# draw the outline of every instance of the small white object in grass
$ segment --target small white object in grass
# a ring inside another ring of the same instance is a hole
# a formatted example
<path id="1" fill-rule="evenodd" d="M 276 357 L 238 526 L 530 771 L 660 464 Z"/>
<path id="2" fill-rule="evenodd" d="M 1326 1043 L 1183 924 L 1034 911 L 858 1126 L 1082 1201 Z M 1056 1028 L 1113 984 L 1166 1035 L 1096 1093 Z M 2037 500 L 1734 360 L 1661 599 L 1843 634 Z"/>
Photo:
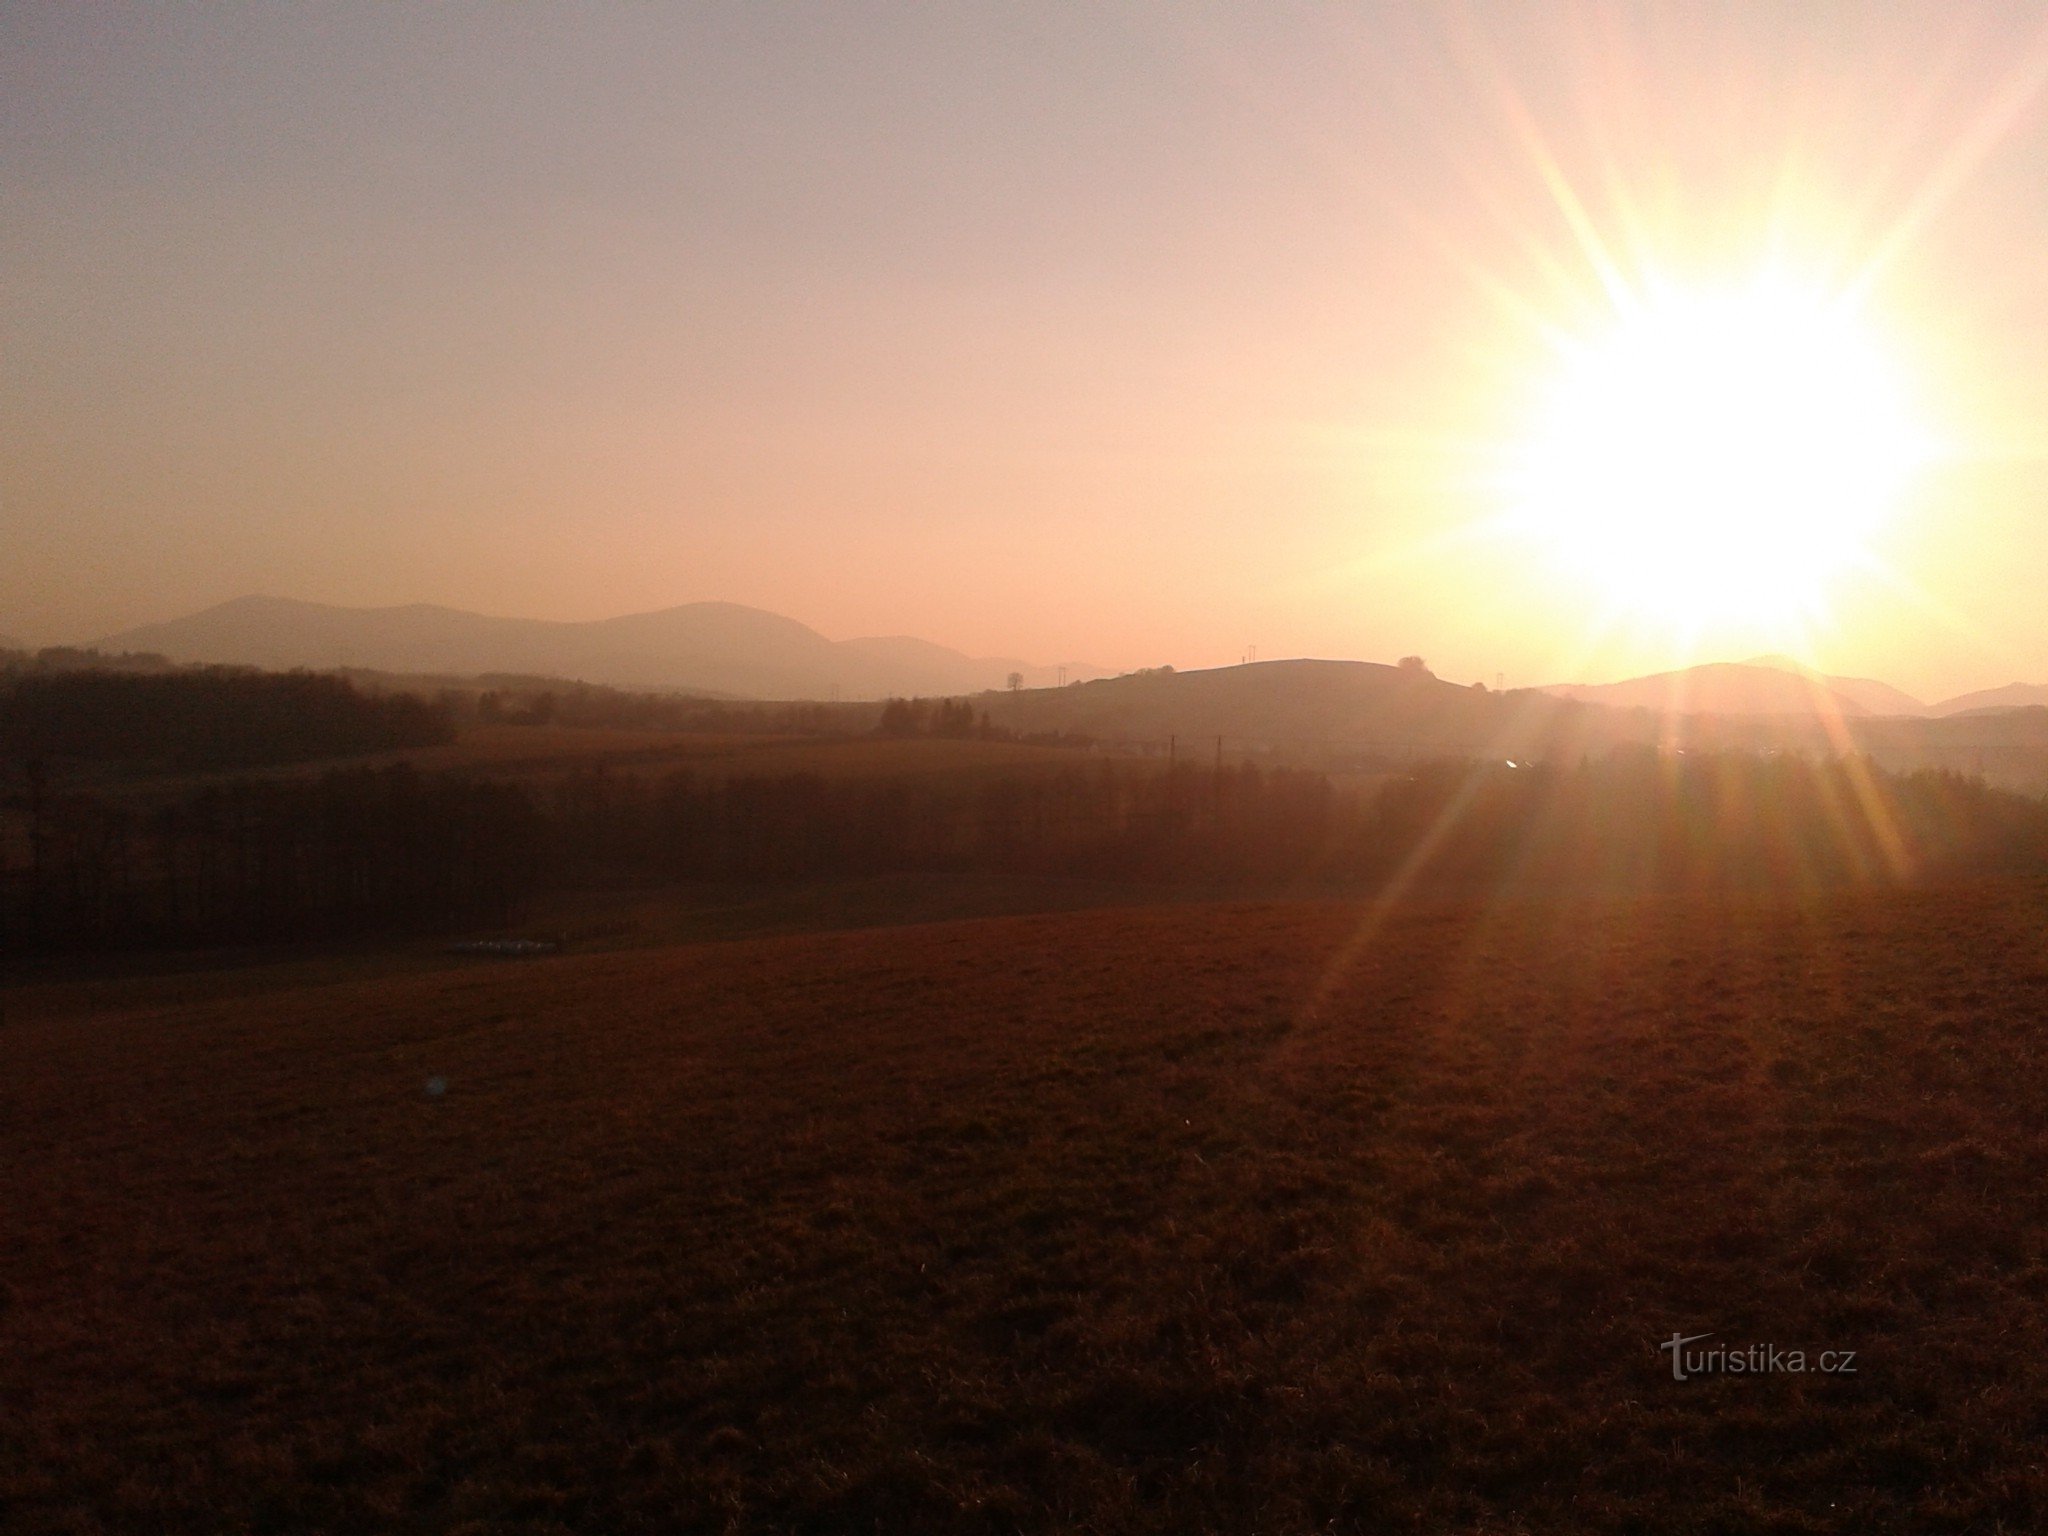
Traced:
<path id="1" fill-rule="evenodd" d="M 426 1080 L 425 1091 L 429 1096 L 438 1097 L 444 1094 L 447 1085 L 445 1077 L 435 1076 Z"/>

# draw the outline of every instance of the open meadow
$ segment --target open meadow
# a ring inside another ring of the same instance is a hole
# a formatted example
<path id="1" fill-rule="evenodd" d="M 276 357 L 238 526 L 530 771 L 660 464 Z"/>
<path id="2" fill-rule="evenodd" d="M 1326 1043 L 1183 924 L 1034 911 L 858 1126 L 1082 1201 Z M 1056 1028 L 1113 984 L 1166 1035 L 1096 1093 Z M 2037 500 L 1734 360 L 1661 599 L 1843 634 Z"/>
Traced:
<path id="1" fill-rule="evenodd" d="M 134 978 L 81 1004 L 59 981 L 16 991 L 0 1041 L 0 1161 L 9 1171 L 0 1331 L 0 1508 L 16 1531 L 1633 1531 L 2032 1531 L 2048 1518 L 2048 1228 L 2047 891 L 2025 882 L 1812 897 L 1642 896 L 1621 900 L 1185 903 L 728 939 L 535 960 L 276 970 L 236 988 Z M 1674 1334 L 1774 1365 L 1739 1374 L 1708 1356 L 1675 1380 Z"/>
<path id="2" fill-rule="evenodd" d="M 466 724 L 449 741 L 433 745 L 282 764 L 255 771 L 245 768 L 199 772 L 113 771 L 78 776 L 95 787 L 151 797 L 255 779 L 311 780 L 340 766 L 375 770 L 403 766 L 426 773 L 453 773 L 529 785 L 546 785 L 572 773 L 602 772 L 621 778 L 652 778 L 685 770 L 709 782 L 744 776 L 806 774 L 832 779 L 1043 771 L 1065 768 L 1089 755 L 1074 749 L 996 740 L 887 739 L 870 736 L 823 737 L 741 731 L 702 733 L 646 728 Z"/>

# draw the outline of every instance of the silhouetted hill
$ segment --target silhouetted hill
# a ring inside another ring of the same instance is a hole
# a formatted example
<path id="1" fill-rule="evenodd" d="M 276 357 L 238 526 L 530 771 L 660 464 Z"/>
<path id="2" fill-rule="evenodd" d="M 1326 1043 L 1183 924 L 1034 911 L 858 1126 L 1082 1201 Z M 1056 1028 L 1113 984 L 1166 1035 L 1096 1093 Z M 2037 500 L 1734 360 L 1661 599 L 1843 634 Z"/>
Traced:
<path id="1" fill-rule="evenodd" d="M 1053 689 L 1007 694 L 983 701 L 993 723 L 1025 734 L 1062 732 L 1107 740 L 1180 738 L 1185 750 L 1199 753 L 1221 735 L 1230 751 L 1270 749 L 1291 757 L 1336 760 L 1348 755 L 1497 752 L 1572 751 L 1582 735 L 1610 728 L 1609 714 L 1534 691 L 1498 693 L 1446 683 L 1427 672 L 1359 661 L 1298 659 L 1181 672 L 1163 668 Z"/>
<path id="2" fill-rule="evenodd" d="M 521 673 L 632 688 L 693 690 L 761 698 L 875 698 L 898 694 L 950 694 L 1002 687 L 1013 670 L 1035 683 L 1052 681 L 1054 670 L 1006 658 L 974 658 L 928 642 L 899 638 L 834 642 L 797 621 L 741 605 L 709 602 L 597 621 L 563 622 L 486 616 L 429 604 L 365 610 L 252 595 L 167 623 L 137 628 L 96 642 L 101 650 L 148 650 L 180 660 L 289 668 L 364 668 L 411 674 Z"/>
<path id="3" fill-rule="evenodd" d="M 2027 684 L 2017 682 L 1998 688 L 1976 691 L 1943 701 L 1933 706 L 1930 713 L 1944 717 L 1970 713 L 2032 708 L 2048 705 L 2048 686 Z"/>
<path id="4" fill-rule="evenodd" d="M 1871 716 L 1926 717 L 1930 712 L 1926 704 L 1892 685 L 1876 679 L 1830 676 L 1821 680 L 1829 690 L 1861 706 Z"/>
<path id="5" fill-rule="evenodd" d="M 1923 701 L 1888 683 L 1877 679 L 1823 674 L 1790 658 L 1775 655 L 1749 658 L 1745 665 L 1772 668 L 1815 680 L 1832 692 L 1849 699 L 1874 716 L 1896 716 L 1917 717 L 1929 715 L 1929 708 Z"/>
<path id="6" fill-rule="evenodd" d="M 1673 714 L 1816 716 L 1836 719 L 1880 713 L 1923 714 L 1924 706 L 1887 686 L 1866 680 L 1827 678 L 1773 658 L 1769 662 L 1713 663 L 1606 684 L 1561 684 L 1543 690 L 1555 696 L 1620 708 L 1646 708 Z M 1902 705 L 1906 707 L 1872 709 L 1858 694 Z"/>
<path id="7" fill-rule="evenodd" d="M 1881 680 L 1825 675 L 1782 656 L 1763 656 L 1741 663 L 1714 663 L 1602 685 L 1559 685 L 1543 690 L 1554 695 L 1619 708 L 1645 708 L 1667 714 L 1688 715 L 1805 717 L 1827 721 L 1864 717 L 1929 719 L 2048 706 L 2048 686 L 2019 683 L 1968 693 L 1930 705 Z"/>
<path id="8" fill-rule="evenodd" d="M 1447 683 L 1426 673 L 1360 661 L 1288 660 L 1190 672 L 1161 669 L 1055 689 L 989 696 L 979 701 L 995 724 L 1024 734 L 1063 734 L 1160 746 L 1175 737 L 1178 752 L 1195 757 L 1212 751 L 1220 735 L 1226 754 L 1340 769 L 1444 755 L 1564 761 L 1632 745 L 1690 752 L 1788 752 L 1817 757 L 1864 753 L 1894 772 L 1940 769 L 1984 776 L 1993 784 L 2037 794 L 2048 791 L 2048 709 L 1997 709 L 1940 719 L 1916 715 L 1872 715 L 1842 699 L 1831 712 L 1820 707 L 1838 697 L 1795 675 L 1781 675 L 1769 692 L 1748 688 L 1702 689 L 1707 700 L 1754 702 L 1761 698 L 1806 704 L 1803 710 L 1715 712 L 1694 692 L 1667 706 L 1671 691 L 1645 688 L 1638 696 L 1658 703 L 1592 702 L 1540 690 L 1494 692 Z"/>

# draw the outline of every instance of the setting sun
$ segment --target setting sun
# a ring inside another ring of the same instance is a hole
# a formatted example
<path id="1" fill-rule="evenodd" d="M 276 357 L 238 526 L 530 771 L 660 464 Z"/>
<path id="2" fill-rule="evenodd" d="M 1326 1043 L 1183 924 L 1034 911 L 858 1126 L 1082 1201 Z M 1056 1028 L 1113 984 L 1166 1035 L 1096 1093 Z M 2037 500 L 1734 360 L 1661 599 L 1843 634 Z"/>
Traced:
<path id="1" fill-rule="evenodd" d="M 1507 488 L 1513 521 L 1614 608 L 1652 617 L 1685 631 L 1723 623 L 1788 626 L 1819 612 L 1829 580 L 1868 556 L 1867 541 L 1894 510 L 1930 446 L 1899 368 L 1850 300 L 1773 277 L 1721 290 L 1653 286 L 1628 298 L 1604 333 L 1563 340 L 1513 455 Z"/>

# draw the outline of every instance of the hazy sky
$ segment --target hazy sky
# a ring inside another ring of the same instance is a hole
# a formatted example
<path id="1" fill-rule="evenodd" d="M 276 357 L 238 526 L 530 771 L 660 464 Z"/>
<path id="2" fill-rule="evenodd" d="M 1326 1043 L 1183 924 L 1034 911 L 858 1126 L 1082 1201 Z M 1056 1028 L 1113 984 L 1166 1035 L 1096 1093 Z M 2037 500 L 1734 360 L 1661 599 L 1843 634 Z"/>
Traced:
<path id="1" fill-rule="evenodd" d="M 434 601 L 499 613 L 582 619 L 718 597 L 786 612 L 834 636 L 911 632 L 968 650 L 1128 666 L 1303 654 L 1384 658 L 1420 650 L 1442 675 L 1526 683 L 1625 674 L 1678 660 L 1680 644 L 1652 627 L 1585 642 L 1588 596 L 1490 527 L 1476 465 L 1513 422 L 1542 334 L 1598 309 L 1592 250 L 1708 279 L 1776 255 L 1854 281 L 1957 451 L 1877 540 L 1890 571 L 1842 583 L 1811 655 L 1931 695 L 2048 673 L 2048 488 L 2035 427 L 2048 411 L 2048 56 L 2039 6 L 1154 5 L 91 6 L 10 3 L 0 19 L 0 630 L 36 643 L 82 640 L 256 590 L 352 605 Z M 1739 656 L 1783 637 L 1731 631 L 1700 643 Z"/>

